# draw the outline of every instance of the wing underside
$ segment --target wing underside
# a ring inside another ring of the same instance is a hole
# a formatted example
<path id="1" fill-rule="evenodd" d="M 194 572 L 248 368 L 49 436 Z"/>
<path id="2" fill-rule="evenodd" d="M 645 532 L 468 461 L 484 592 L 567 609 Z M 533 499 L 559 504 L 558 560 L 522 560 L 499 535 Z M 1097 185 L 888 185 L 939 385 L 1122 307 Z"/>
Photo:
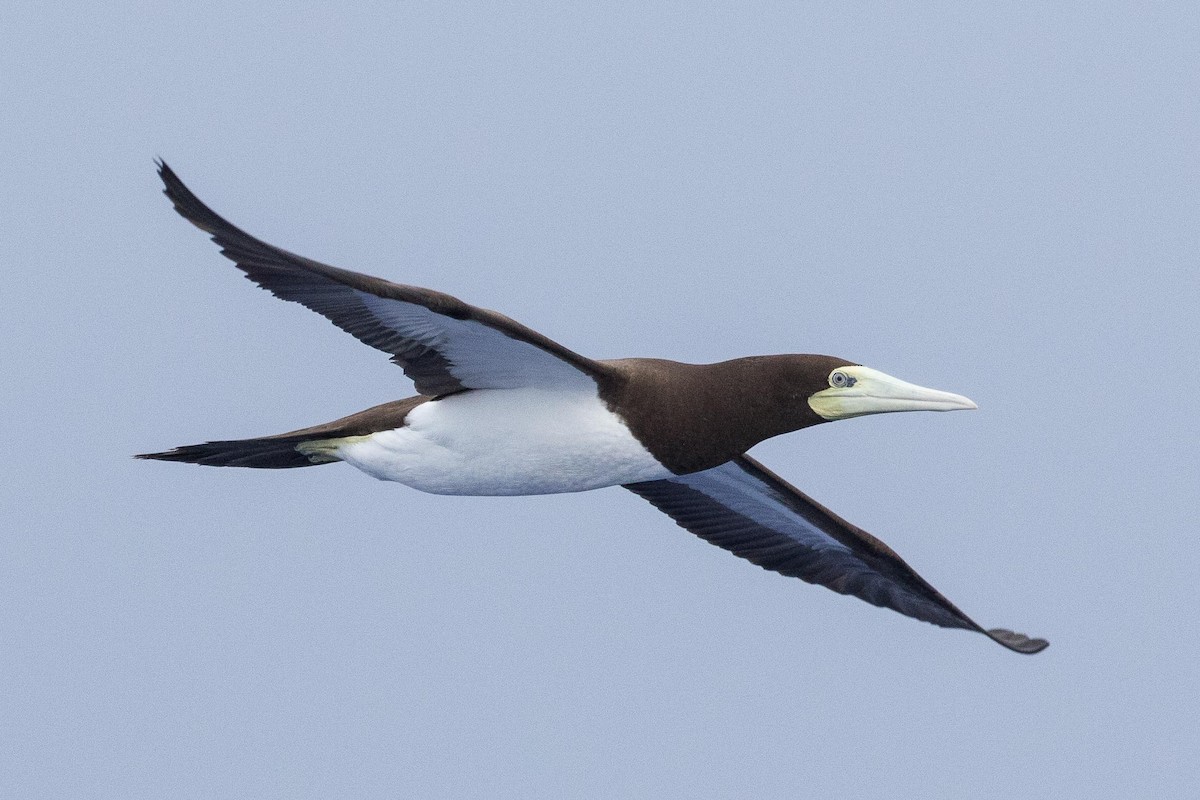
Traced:
<path id="1" fill-rule="evenodd" d="M 696 473 L 625 486 L 673 518 L 681 526 L 709 542 L 766 569 L 813 583 L 939 626 L 977 631 L 1017 652 L 1030 654 L 1044 650 L 1048 642 L 1003 629 L 983 629 L 935 589 L 883 542 L 831 512 L 748 457 L 743 456 L 715 468 Z"/>

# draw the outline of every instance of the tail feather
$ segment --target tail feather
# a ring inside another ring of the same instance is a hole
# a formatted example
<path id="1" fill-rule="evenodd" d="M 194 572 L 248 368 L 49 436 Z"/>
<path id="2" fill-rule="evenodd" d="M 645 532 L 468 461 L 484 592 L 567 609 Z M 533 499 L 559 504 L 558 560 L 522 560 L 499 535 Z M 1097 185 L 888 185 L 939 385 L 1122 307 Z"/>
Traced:
<path id="1" fill-rule="evenodd" d="M 209 466 L 228 466 L 273 469 L 304 467 L 337 461 L 334 451 L 345 440 L 402 427 L 409 411 L 431 399 L 424 396 L 417 396 L 382 404 L 331 422 L 285 433 L 252 439 L 216 441 L 181 447 L 159 453 L 139 454 L 136 458 L 201 464 Z"/>
<path id="2" fill-rule="evenodd" d="M 270 469 L 280 469 L 312 466 L 337 460 L 314 453 L 301 453 L 296 446 L 313 440 L 309 437 L 293 436 L 283 436 L 240 440 L 216 441 L 201 444 L 178 447 L 161 453 L 137 454 L 134 458 L 193 463 L 209 466 L 225 466 Z"/>

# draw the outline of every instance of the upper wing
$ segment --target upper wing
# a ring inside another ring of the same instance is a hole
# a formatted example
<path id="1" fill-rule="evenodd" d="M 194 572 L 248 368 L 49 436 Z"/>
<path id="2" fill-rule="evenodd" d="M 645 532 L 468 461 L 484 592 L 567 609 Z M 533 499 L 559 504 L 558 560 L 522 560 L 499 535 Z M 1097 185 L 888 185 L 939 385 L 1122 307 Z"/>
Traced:
<path id="1" fill-rule="evenodd" d="M 884 543 L 823 507 L 749 457 L 745 455 L 710 470 L 665 479 L 625 485 L 674 519 L 678 524 L 702 538 L 764 568 L 814 583 L 943 627 L 960 628 L 981 632 L 1008 648 L 1021 653 L 1034 654 L 1048 646 L 1048 642 L 1003 629 L 986 630 L 969 618 L 922 578 Z"/>
<path id="2" fill-rule="evenodd" d="M 158 171 L 166 187 L 164 191 L 180 214 L 209 235 L 249 278 L 282 299 L 297 302 L 321 314 L 365 343 L 389 353 L 424 395 L 441 395 L 469 389 L 542 386 L 594 388 L 596 379 L 607 374 L 605 367 L 496 312 L 477 308 L 447 294 L 400 284 L 322 264 L 269 245 L 236 228 L 202 203 L 161 160 Z"/>

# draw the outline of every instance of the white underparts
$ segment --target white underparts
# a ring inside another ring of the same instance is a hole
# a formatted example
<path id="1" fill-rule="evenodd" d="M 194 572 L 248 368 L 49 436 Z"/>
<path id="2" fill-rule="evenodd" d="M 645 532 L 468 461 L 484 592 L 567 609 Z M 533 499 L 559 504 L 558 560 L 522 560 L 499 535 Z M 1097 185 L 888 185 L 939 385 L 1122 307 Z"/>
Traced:
<path id="1" fill-rule="evenodd" d="M 397 481 L 425 492 L 456 495 L 525 495 L 582 491 L 608 486 L 670 477 L 672 473 L 660 464 L 631 433 L 618 416 L 608 410 L 594 391 L 518 388 L 469 391 L 422 404 L 409 413 L 403 428 L 337 441 L 332 455 L 381 480 Z"/>

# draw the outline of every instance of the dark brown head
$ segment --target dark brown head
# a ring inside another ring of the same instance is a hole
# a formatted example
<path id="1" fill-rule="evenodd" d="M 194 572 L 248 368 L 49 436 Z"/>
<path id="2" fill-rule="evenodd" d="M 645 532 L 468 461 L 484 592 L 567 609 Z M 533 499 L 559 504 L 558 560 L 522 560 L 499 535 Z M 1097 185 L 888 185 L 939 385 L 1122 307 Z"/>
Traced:
<path id="1" fill-rule="evenodd" d="M 835 357 L 820 355 L 775 355 L 741 358 L 714 364 L 698 365 L 652 359 L 630 359 L 606 362 L 624 378 L 601 393 L 657 458 L 670 469 L 681 474 L 714 467 L 737 456 L 765 439 L 828 421 L 875 413 L 915 410 L 947 410 L 976 407 L 966 398 L 905 383 L 878 371 Z"/>
<path id="2" fill-rule="evenodd" d="M 722 394 L 736 396 L 747 412 L 776 435 L 820 423 L 870 414 L 904 411 L 969 409 L 977 406 L 965 397 L 907 383 L 879 371 L 833 356 L 805 354 L 749 357 L 705 366 L 710 378 L 716 377 Z"/>

